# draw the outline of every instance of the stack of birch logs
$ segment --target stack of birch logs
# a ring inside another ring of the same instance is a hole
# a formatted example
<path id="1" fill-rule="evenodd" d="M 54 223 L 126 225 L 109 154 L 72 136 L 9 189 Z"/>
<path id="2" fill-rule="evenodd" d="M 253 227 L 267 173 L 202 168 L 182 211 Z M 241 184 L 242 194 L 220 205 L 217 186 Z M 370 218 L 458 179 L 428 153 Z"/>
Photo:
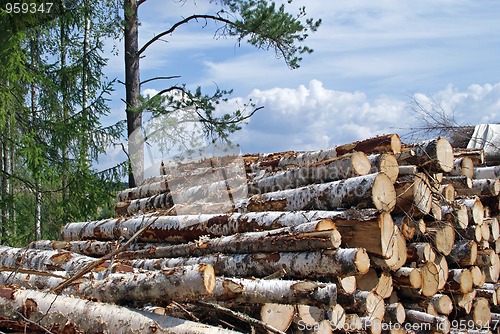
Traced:
<path id="1" fill-rule="evenodd" d="M 444 333 L 497 333 L 500 317 L 499 250 L 500 166 L 487 166 L 482 150 L 453 149 L 447 139 L 439 138 L 404 146 L 397 135 L 391 134 L 315 152 L 287 152 L 243 156 L 247 197 L 236 200 L 241 189 L 228 186 L 233 177 L 223 172 L 224 180 L 216 182 L 210 177 L 234 161 L 227 157 L 215 158 L 176 167 L 176 177 L 171 174 L 168 166 L 161 165 L 161 176 L 148 179 L 139 187 L 122 191 L 117 195 L 116 218 L 89 222 L 69 223 L 62 228 L 60 241 L 37 241 L 22 249 L 0 246 L 0 327 L 1 331 L 44 333 Z M 174 204 L 175 192 L 194 194 L 200 199 L 189 208 L 194 214 L 181 214 L 187 207 Z M 194 175 L 201 176 L 201 184 L 187 188 L 181 186 Z M 173 184 L 182 185 L 175 191 L 171 190 Z M 223 202 L 232 199 L 229 209 Z"/>

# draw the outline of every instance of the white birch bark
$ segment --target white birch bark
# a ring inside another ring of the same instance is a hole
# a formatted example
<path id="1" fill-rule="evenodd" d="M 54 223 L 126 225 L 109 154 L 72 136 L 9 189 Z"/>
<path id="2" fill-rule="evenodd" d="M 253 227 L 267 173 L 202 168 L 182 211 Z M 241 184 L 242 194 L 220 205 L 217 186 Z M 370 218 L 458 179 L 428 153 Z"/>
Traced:
<path id="1" fill-rule="evenodd" d="M 167 305 L 172 301 L 183 302 L 196 301 L 203 297 L 211 295 L 214 290 L 216 281 L 213 267 L 209 265 L 194 265 L 163 270 L 135 273 L 113 273 L 106 275 L 102 272 L 88 274 L 62 290 L 63 294 L 79 296 L 86 298 L 91 298 L 102 302 L 126 305 L 126 304 L 143 305 L 147 303 L 158 305 Z M 14 284 L 28 288 L 46 290 L 55 288 L 66 279 L 60 277 L 10 272 L 0 272 L 0 284 Z M 66 272 L 56 272 L 60 275 Z"/>
<path id="2" fill-rule="evenodd" d="M 325 283 L 308 281 L 304 281 L 273 279 L 269 280 L 263 279 L 250 279 L 240 278 L 218 277 L 213 294 L 205 299 L 217 301 L 230 301 L 242 304 L 261 304 L 270 303 L 293 304 L 306 304 L 323 308 L 329 309 L 335 305 L 337 300 L 337 286 L 332 283 Z"/>
<path id="3" fill-rule="evenodd" d="M 271 275 L 283 269 L 286 271 L 286 277 L 313 278 L 324 276 L 348 276 L 366 273 L 369 269 L 370 263 L 367 253 L 363 248 L 356 249 L 345 249 L 303 252 L 258 253 L 248 254 L 216 254 L 199 257 L 189 258 L 147 259 L 132 260 L 124 262 L 134 267 L 150 270 L 205 263 L 213 265 L 216 273 L 226 276 L 247 277 L 263 277 Z"/>
<path id="4" fill-rule="evenodd" d="M 62 295 L 58 295 L 31 290 L 25 290 L 0 287 L 0 314 L 17 318 L 19 309 L 29 309 L 28 319 L 48 328 L 53 327 L 59 327 L 63 324 L 74 324 L 77 329 L 87 334 L 110 333 L 135 334 L 160 333 L 207 334 L 237 334 L 238 332 L 194 322 L 115 305 L 91 301 Z"/>

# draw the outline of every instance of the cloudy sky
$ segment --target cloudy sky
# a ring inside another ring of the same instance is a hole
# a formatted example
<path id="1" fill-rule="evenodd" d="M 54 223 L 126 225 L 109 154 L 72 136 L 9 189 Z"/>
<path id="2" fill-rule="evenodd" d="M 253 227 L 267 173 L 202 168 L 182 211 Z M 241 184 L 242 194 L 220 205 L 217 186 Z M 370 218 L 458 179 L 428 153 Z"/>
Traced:
<path id="1" fill-rule="evenodd" d="M 180 80 L 152 82 L 142 88 L 152 92 L 174 84 L 186 83 L 190 87 L 201 85 L 211 91 L 217 86 L 223 89 L 234 89 L 231 100 L 224 108 L 228 110 L 251 99 L 259 106 L 264 106 L 232 140 L 240 144 L 243 153 L 320 149 L 380 134 L 396 132 L 402 135 L 418 123 L 407 106 L 412 95 L 423 101 L 435 100 L 461 124 L 474 124 L 500 121 L 500 0 L 345 0 L 335 1 L 313 0 L 294 0 L 289 11 L 305 5 L 309 16 L 322 19 L 323 23 L 318 32 L 309 37 L 306 44 L 314 49 L 314 53 L 305 57 L 299 69 L 290 70 L 282 59 L 277 59 L 272 51 L 262 51 L 243 44 L 240 48 L 233 39 L 214 39 L 214 26 L 201 22 L 188 24 L 149 48 L 141 62 L 141 80 L 155 76 L 181 75 Z M 141 27 L 139 32 L 141 44 L 187 15 L 213 12 L 209 1 L 147 0 L 140 8 Z M 107 72 L 108 77 L 123 80 L 123 47 L 118 43 L 119 56 L 111 56 Z M 113 113 L 111 118 L 124 118 L 123 90 L 117 86 L 113 98 Z"/>

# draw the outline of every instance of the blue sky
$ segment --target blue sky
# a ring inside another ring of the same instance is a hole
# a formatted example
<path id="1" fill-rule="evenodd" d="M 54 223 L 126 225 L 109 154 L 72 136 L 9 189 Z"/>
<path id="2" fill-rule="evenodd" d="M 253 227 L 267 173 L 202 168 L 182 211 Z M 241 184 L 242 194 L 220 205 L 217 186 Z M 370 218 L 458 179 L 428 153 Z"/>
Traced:
<path id="1" fill-rule="evenodd" d="M 351 0 L 347 1 L 293 0 L 291 12 L 300 6 L 306 6 L 308 15 L 322 19 L 323 23 L 318 32 L 310 36 L 306 43 L 316 51 L 305 57 L 300 68 L 296 70 L 289 70 L 282 59 L 277 59 L 272 51 L 267 52 L 244 45 L 238 47 L 234 39 L 213 39 L 214 27 L 209 23 L 205 28 L 203 22 L 186 25 L 147 50 L 141 64 L 141 80 L 160 75 L 182 75 L 181 79 L 168 82 L 160 81 L 144 86 L 142 91 L 151 92 L 165 88 L 168 84 L 187 83 L 191 88 L 201 85 L 210 90 L 217 86 L 234 90 L 231 101 L 220 110 L 229 110 L 251 98 L 258 106 L 264 106 L 232 140 L 240 144 L 243 153 L 320 149 L 389 132 L 405 133 L 404 129 L 418 123 L 408 111 L 409 95 L 414 94 L 422 101 L 434 98 L 462 124 L 474 124 L 500 121 L 500 1 L 494 0 Z M 141 27 L 139 32 L 141 44 L 156 34 L 166 29 L 183 17 L 196 13 L 212 13 L 213 9 L 208 1 L 147 0 L 140 8 Z M 108 77 L 123 80 L 123 46 L 118 41 L 119 56 L 111 56 L 106 71 Z M 123 89 L 118 86 L 113 98 L 111 120 L 124 118 Z"/>

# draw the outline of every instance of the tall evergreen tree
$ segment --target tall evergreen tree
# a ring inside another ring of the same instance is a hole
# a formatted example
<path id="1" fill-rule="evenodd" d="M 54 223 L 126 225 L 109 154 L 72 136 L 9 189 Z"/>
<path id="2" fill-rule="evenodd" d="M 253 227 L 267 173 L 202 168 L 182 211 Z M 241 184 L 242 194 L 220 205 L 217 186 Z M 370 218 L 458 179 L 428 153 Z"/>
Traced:
<path id="1" fill-rule="evenodd" d="M 291 69 L 299 67 L 301 56 L 314 51 L 303 44 L 309 32 L 316 32 L 322 21 L 306 17 L 305 7 L 300 8 L 299 13 L 295 16 L 287 11 L 284 4 L 278 6 L 274 1 L 260 0 L 211 0 L 215 12 L 195 14 L 181 19 L 165 31 L 160 32 L 139 48 L 138 38 L 139 26 L 138 8 L 148 0 L 123 0 L 124 16 L 125 81 L 126 93 L 127 132 L 129 136 L 129 154 L 133 171 L 129 175 L 129 187 L 142 182 L 144 167 L 144 147 L 141 128 L 142 124 L 142 112 L 153 104 L 162 107 L 155 110 L 160 113 L 169 113 L 186 108 L 194 107 L 208 134 L 218 138 L 227 139 L 228 134 L 239 129 L 239 123 L 249 116 L 240 110 L 218 117 L 214 116 L 216 105 L 221 102 L 230 91 L 218 90 L 212 95 L 203 94 L 201 88 L 194 91 L 188 90 L 185 85 L 168 87 L 150 99 L 141 97 L 140 60 L 150 45 L 176 32 L 179 27 L 191 23 L 213 21 L 221 25 L 216 34 L 235 38 L 239 43 L 245 41 L 259 49 L 273 50 L 279 58 L 282 58 Z M 184 100 L 163 94 L 181 92 Z"/>

